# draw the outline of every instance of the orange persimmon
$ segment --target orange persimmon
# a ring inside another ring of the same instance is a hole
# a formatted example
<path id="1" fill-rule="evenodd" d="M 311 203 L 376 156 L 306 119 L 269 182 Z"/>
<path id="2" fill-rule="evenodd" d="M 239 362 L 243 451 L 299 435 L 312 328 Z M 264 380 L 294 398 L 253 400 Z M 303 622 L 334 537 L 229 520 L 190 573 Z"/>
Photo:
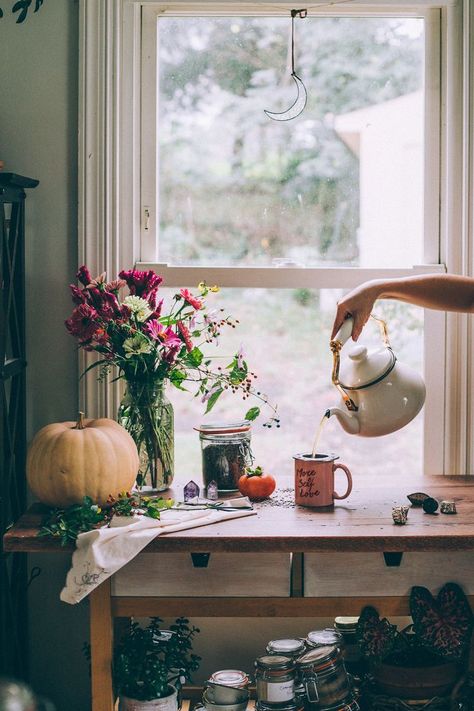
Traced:
<path id="1" fill-rule="evenodd" d="M 242 495 L 246 496 L 253 501 L 261 501 L 270 496 L 276 488 L 276 482 L 274 477 L 270 474 L 266 474 L 259 465 L 254 469 L 248 468 L 245 474 L 240 477 L 238 484 L 238 488 Z"/>

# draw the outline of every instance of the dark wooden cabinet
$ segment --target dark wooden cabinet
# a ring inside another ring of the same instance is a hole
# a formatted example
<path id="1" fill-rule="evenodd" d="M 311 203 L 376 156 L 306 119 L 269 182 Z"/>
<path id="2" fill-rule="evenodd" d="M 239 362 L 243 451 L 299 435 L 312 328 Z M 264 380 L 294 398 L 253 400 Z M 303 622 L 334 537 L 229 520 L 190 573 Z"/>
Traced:
<path id="1" fill-rule="evenodd" d="M 0 312 L 0 427 L 1 435 L 0 460 L 0 535 L 5 532 L 26 508 L 25 458 L 26 454 L 26 406 L 25 373 L 26 366 L 25 335 L 25 189 L 37 187 L 38 181 L 11 173 L 0 173 L 0 283 L 1 289 Z M 0 666 L 0 675 L 12 675 L 20 678 L 26 676 L 26 596 L 27 580 L 26 557 L 15 553 L 6 554 L 2 549 L 0 553 Z"/>

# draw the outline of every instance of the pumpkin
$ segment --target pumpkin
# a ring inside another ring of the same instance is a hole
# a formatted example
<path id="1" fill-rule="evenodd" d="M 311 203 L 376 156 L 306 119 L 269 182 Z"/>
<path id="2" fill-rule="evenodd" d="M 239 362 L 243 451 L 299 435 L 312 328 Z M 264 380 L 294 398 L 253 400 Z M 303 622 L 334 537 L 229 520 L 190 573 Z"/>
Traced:
<path id="1" fill-rule="evenodd" d="M 42 502 L 51 506 L 66 506 L 82 502 L 84 496 L 88 496 L 97 504 L 105 504 L 109 495 L 117 496 L 121 492 L 131 489 L 135 481 L 139 466 L 138 452 L 133 439 L 123 427 L 113 420 L 106 418 L 86 420 L 80 412 L 78 422 L 69 421 L 47 425 L 36 434 L 29 448 L 27 458 L 27 481 L 34 495 Z"/>

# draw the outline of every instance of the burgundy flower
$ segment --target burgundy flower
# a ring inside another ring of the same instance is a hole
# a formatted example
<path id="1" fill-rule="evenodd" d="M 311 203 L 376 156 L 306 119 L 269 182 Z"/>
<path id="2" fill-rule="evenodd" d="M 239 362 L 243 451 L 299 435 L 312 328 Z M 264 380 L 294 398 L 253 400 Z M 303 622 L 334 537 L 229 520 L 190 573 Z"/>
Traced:
<path id="1" fill-rule="evenodd" d="M 200 310 L 203 306 L 203 302 L 199 299 L 192 295 L 188 289 L 180 289 L 180 294 L 184 300 L 192 306 L 197 310 Z"/>
<path id="2" fill-rule="evenodd" d="M 107 291 L 101 292 L 102 304 L 100 308 L 101 313 L 105 312 L 113 318 L 117 315 L 120 315 L 120 305 L 117 298 L 114 294 Z"/>
<path id="3" fill-rule="evenodd" d="M 91 286 L 86 290 L 89 295 L 89 299 L 94 308 L 99 309 L 101 308 L 103 301 L 102 297 L 103 295 L 101 291 L 97 287 Z"/>
<path id="4" fill-rule="evenodd" d="M 77 276 L 78 281 L 80 281 L 84 286 L 88 286 L 92 280 L 91 275 L 88 269 L 85 265 L 84 265 L 79 268 L 79 269 L 76 276 Z"/>
<path id="5" fill-rule="evenodd" d="M 125 280 L 129 288 L 131 295 L 135 295 L 147 298 L 152 292 L 156 292 L 162 281 L 162 277 L 158 276 L 153 270 L 144 271 L 136 270 L 124 270 L 119 273 L 119 277 Z"/>
<path id="6" fill-rule="evenodd" d="M 77 305 L 84 304 L 82 303 L 87 303 L 87 291 L 80 289 L 76 286 L 71 284 L 70 287 L 73 302 Z"/>
<path id="7" fill-rule="evenodd" d="M 180 343 L 180 346 L 172 346 L 168 348 L 165 348 L 164 351 L 163 360 L 168 363 L 171 364 L 173 363 L 176 357 L 180 350 L 181 345 Z"/>
<path id="8" fill-rule="evenodd" d="M 73 312 L 70 318 L 65 321 L 66 328 L 72 335 L 77 337 L 82 341 L 88 341 L 92 338 L 99 328 L 99 325 L 97 321 L 98 315 L 97 310 L 86 304 L 80 304 Z"/>
<path id="9" fill-rule="evenodd" d="M 150 298 L 147 299 L 147 300 L 150 306 L 153 310 L 153 312 L 150 318 L 155 319 L 159 319 L 161 314 L 163 304 L 164 300 L 162 299 L 161 298 L 158 302 L 155 298 L 155 304 L 150 303 Z"/>

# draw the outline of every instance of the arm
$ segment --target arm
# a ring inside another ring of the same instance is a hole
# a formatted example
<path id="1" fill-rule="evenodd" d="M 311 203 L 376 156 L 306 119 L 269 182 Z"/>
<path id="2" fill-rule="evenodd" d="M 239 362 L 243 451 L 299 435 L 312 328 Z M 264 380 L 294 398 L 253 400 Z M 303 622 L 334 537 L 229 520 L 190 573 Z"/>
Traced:
<path id="1" fill-rule="evenodd" d="M 333 327 L 331 338 L 336 335 L 345 319 L 351 315 L 354 320 L 352 335 L 356 341 L 369 317 L 376 300 L 384 298 L 395 299 L 426 308 L 458 312 L 474 313 L 474 279 L 465 277 L 442 274 L 409 277 L 390 280 L 375 280 L 367 282 L 356 288 L 339 301 Z"/>

